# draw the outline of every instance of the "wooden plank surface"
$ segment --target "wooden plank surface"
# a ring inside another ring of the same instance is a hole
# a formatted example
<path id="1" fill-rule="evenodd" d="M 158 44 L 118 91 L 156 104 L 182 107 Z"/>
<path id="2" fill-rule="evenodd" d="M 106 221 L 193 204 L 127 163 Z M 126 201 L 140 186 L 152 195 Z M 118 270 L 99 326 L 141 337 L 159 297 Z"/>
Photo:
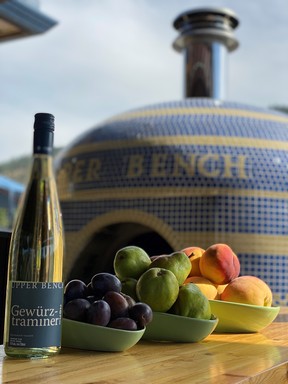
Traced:
<path id="1" fill-rule="evenodd" d="M 141 341 L 135 346 L 127 351 L 118 353 L 81 351 L 72 349 L 63 349 L 60 355 L 48 359 L 32 360 L 17 360 L 6 358 L 2 346 L 0 350 L 0 383 L 20 384 L 55 384 L 130 383 L 160 384 L 165 383 L 222 384 L 248 383 L 253 384 L 277 384 L 288 383 L 288 322 L 282 321 L 281 316 L 286 316 L 288 312 L 282 311 L 278 320 L 259 333 L 251 334 L 213 334 L 200 343 L 160 343 Z"/>

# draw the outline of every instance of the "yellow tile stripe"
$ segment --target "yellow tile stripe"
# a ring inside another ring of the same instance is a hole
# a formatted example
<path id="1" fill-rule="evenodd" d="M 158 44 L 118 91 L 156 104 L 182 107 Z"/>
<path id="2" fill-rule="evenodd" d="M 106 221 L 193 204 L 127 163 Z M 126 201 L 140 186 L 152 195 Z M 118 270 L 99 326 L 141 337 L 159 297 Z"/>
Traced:
<path id="1" fill-rule="evenodd" d="M 204 145 L 211 146 L 234 147 L 254 148 L 263 149 L 270 149 L 288 151 L 288 141 L 280 141 L 248 138 L 219 136 L 204 136 L 181 135 L 177 136 L 162 136 L 146 137 L 139 140 L 107 140 L 107 141 L 78 146 L 68 151 L 68 156 L 75 156 L 83 153 L 103 151 L 141 147 L 166 146 L 195 145 L 204 146 Z"/>
<path id="2" fill-rule="evenodd" d="M 253 234 L 246 233 L 208 232 L 175 232 L 175 236 L 179 237 L 183 244 L 199 246 L 205 248 L 214 243 L 221 243 L 233 244 L 233 249 L 236 253 L 240 253 L 268 255 L 283 255 L 288 257 L 288 243 L 287 236 L 262 234 L 257 233 Z M 195 239 L 197 239 L 197 244 L 195 244 Z"/>
<path id="3" fill-rule="evenodd" d="M 190 187 L 150 187 L 144 188 L 137 187 L 121 188 L 99 188 L 90 190 L 74 191 L 72 195 L 60 193 L 61 197 L 61 201 L 93 201 L 100 200 L 123 199 L 159 198 L 186 197 L 197 197 L 201 196 L 205 197 L 212 196 L 222 196 L 245 197 L 256 197 L 276 199 L 288 199 L 288 191 L 275 191 L 255 190 L 251 189 L 247 190 L 227 188 L 211 187 L 200 188 Z"/>
<path id="4" fill-rule="evenodd" d="M 269 255 L 280 256 L 278 255 L 288 256 L 287 236 L 253 233 L 255 234 L 247 233 L 211 232 L 193 232 L 195 231 L 179 232 L 175 231 L 170 234 L 179 244 L 175 247 L 175 251 L 181 249 L 187 246 L 198 246 L 205 249 L 212 244 L 217 243 L 222 243 L 233 244 L 233 250 L 238 254 L 250 254 Z M 74 244 L 71 250 L 71 254 L 79 245 L 79 241 L 81 244 L 81 235 L 79 238 L 79 232 L 67 231 L 66 235 L 69 240 L 69 244 Z M 84 244 L 88 240 L 85 238 Z M 91 234 L 93 231 L 91 227 Z M 90 234 L 86 237 L 89 238 Z"/>
<path id="5" fill-rule="evenodd" d="M 165 136 L 143 137 L 134 140 L 130 139 L 124 140 L 109 140 L 102 142 L 85 145 L 80 145 L 74 148 L 69 151 L 69 156 L 74 156 L 86 152 L 102 151 L 123 148 L 140 147 L 166 145 L 214 145 L 256 148 L 266 148 L 273 149 L 288 150 L 288 143 L 281 141 L 260 139 L 220 136 L 211 136 L 175 135 L 173 136 Z M 105 121 L 103 124 L 107 124 L 112 122 L 130 120 L 136 118 L 168 116 L 191 115 L 203 115 L 234 116 L 269 121 L 288 124 L 288 117 L 279 115 L 235 109 L 203 108 L 164 108 L 162 109 L 149 109 L 121 114 Z"/>
<path id="6" fill-rule="evenodd" d="M 107 122 L 125 120 L 130 120 L 136 118 L 155 117 L 164 116 L 195 115 L 210 115 L 225 116 L 229 117 L 232 116 L 255 119 L 265 120 L 277 122 L 282 123 L 288 123 L 288 117 L 279 115 L 253 111 L 247 110 L 224 108 L 213 108 L 207 107 L 199 108 L 193 107 L 189 108 L 181 107 L 177 108 L 173 108 L 167 107 L 168 108 L 150 109 L 146 109 L 138 111 L 133 111 L 121 114 L 112 118 L 107 120 Z"/>

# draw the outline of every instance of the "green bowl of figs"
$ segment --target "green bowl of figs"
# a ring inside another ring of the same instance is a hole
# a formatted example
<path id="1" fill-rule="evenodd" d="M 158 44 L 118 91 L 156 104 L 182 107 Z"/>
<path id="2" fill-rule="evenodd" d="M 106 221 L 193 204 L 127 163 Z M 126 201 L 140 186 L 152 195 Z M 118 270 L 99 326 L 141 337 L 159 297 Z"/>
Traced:
<path id="1" fill-rule="evenodd" d="M 211 319 L 205 320 L 207 319 L 194 318 L 159 312 L 153 312 L 153 320 L 146 326 L 146 330 L 142 339 L 156 341 L 181 342 L 192 343 L 201 341 L 210 335 L 214 330 L 218 323 L 218 319 L 212 315 Z"/>

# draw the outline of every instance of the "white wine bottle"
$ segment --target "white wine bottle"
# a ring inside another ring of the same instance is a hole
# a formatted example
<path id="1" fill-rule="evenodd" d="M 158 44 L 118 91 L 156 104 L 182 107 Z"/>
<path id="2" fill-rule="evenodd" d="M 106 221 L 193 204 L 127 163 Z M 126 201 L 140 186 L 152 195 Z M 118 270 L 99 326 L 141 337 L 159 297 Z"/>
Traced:
<path id="1" fill-rule="evenodd" d="M 47 113 L 38 113 L 35 115 L 34 130 L 33 157 L 31 173 L 24 195 L 20 204 L 10 243 L 5 313 L 4 348 L 7 355 L 13 357 L 39 358 L 53 355 L 59 352 L 61 348 L 61 327 L 63 300 L 63 291 L 62 270 L 64 246 L 62 219 L 53 169 L 53 161 L 52 156 L 54 132 L 54 116 Z"/>

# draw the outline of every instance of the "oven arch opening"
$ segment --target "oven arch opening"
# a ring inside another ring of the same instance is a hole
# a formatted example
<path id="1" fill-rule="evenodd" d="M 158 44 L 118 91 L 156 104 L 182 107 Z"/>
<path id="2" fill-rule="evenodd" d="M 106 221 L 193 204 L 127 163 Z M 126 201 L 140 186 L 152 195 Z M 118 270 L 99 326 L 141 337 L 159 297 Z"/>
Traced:
<path id="1" fill-rule="evenodd" d="M 88 283 L 93 275 L 100 272 L 105 272 L 114 273 L 113 264 L 114 257 L 117 251 L 125 246 L 132 245 L 138 246 L 142 248 L 151 256 L 161 254 L 168 254 L 174 251 L 172 246 L 159 234 L 154 230 L 142 224 L 131 222 L 124 222 L 108 225 L 100 229 L 91 236 L 90 239 L 79 254 L 67 277 L 67 281 L 74 279 L 80 279 Z"/>

